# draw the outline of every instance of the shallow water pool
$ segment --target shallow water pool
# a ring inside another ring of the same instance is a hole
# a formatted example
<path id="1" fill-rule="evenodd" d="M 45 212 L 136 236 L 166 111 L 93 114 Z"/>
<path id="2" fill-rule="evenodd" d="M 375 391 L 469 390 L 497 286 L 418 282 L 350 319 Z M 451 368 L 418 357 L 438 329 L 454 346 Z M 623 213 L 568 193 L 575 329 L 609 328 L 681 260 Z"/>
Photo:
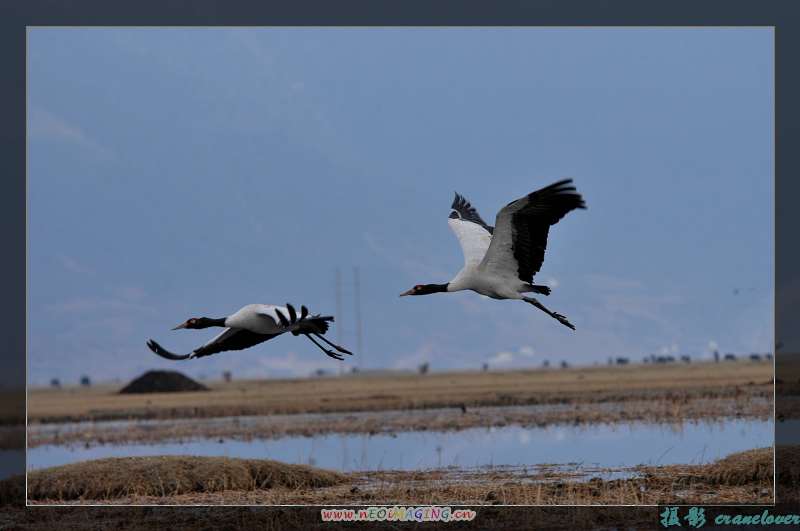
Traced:
<path id="1" fill-rule="evenodd" d="M 774 445 L 773 421 L 732 419 L 712 422 L 696 422 L 673 425 L 645 423 L 568 426 L 475 428 L 448 432 L 414 431 L 391 434 L 328 434 L 309 437 L 287 437 L 275 439 L 255 439 L 247 441 L 214 439 L 197 439 L 179 442 L 82 446 L 44 445 L 28 449 L 27 466 L 29 470 L 106 457 L 166 455 L 191 455 L 273 459 L 288 463 L 306 464 L 344 471 L 393 470 L 415 470 L 448 467 L 529 466 L 544 464 L 575 464 L 583 466 L 620 468 L 642 465 L 691 464 L 706 463 L 738 451 Z"/>

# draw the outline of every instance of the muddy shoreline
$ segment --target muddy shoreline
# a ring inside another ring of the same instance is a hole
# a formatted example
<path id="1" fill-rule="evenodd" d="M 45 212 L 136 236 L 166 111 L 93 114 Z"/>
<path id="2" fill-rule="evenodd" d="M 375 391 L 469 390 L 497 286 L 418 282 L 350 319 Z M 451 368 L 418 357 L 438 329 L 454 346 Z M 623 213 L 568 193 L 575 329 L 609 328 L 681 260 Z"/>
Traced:
<path id="1" fill-rule="evenodd" d="M 748 418 L 764 420 L 771 418 L 773 410 L 771 397 L 741 395 L 737 397 L 669 400 L 655 400 L 522 406 L 456 408 L 349 413 L 289 415 L 119 422 L 89 422 L 70 424 L 34 424 L 29 427 L 27 437 L 29 448 L 45 445 L 84 445 L 175 442 L 196 439 L 231 439 L 236 440 L 271 439 L 294 436 L 313 436 L 329 434 L 389 434 L 408 431 L 455 431 L 479 427 L 502 427 L 512 425 L 523 427 L 541 427 L 560 424 L 583 425 L 602 423 L 654 422 L 679 425 L 687 421 L 710 421 L 734 418 Z"/>

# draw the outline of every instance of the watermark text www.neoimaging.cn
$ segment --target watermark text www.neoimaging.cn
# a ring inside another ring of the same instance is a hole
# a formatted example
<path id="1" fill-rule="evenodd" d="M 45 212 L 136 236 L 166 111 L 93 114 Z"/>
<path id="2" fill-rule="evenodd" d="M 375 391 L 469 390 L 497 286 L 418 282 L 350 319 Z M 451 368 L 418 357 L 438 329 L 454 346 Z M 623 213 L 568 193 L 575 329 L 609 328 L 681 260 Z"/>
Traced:
<path id="1" fill-rule="evenodd" d="M 413 507 L 383 507 L 376 506 L 360 509 L 321 509 L 321 520 L 326 522 L 341 521 L 367 521 L 371 522 L 378 521 L 440 522 L 469 521 L 474 519 L 477 513 L 473 510 L 467 509 L 452 509 L 448 507 L 431 506 Z"/>

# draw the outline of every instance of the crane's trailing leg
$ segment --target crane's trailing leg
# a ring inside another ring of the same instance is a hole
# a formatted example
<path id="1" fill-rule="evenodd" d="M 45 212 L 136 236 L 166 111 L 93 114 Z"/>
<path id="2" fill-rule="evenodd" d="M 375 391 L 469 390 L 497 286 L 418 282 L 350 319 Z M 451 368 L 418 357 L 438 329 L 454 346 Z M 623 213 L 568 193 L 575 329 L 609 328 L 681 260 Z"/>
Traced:
<path id="1" fill-rule="evenodd" d="M 335 349 L 339 352 L 344 353 L 352 356 L 352 352 L 336 344 L 331 342 L 321 335 L 320 334 L 314 333 L 315 336 L 319 339 L 323 341 Z"/>
<path id="2" fill-rule="evenodd" d="M 329 356 L 340 361 L 344 360 L 343 356 L 334 352 L 331 350 L 327 349 L 321 345 L 312 338 L 310 334 L 304 334 L 308 339 Z"/>
<path id="3" fill-rule="evenodd" d="M 570 323 L 565 316 L 555 312 L 552 312 L 542 305 L 537 299 L 529 297 L 522 297 L 524 301 L 534 306 L 543 311 L 560 322 L 564 325 L 573 330 L 575 330 L 575 326 Z"/>

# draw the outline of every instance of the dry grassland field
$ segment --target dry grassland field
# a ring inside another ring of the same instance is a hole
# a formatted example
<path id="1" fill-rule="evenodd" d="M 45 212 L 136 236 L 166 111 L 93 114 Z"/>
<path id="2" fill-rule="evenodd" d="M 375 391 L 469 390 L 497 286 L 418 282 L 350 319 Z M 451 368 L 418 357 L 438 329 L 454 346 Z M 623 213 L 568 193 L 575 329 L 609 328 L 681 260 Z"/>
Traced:
<path id="1" fill-rule="evenodd" d="M 740 399 L 742 408 L 748 408 L 752 397 L 766 399 L 771 402 L 773 394 L 773 367 L 772 362 L 741 362 L 658 365 L 634 365 L 623 367 L 599 367 L 499 372 L 458 372 L 421 375 L 401 372 L 289 380 L 258 380 L 209 383 L 210 391 L 199 392 L 122 395 L 116 393 L 121 386 L 102 385 L 89 388 L 31 389 L 28 396 L 28 422 L 38 423 L 94 420 L 211 417 L 238 415 L 264 415 L 457 407 L 529 405 L 536 404 L 594 404 L 612 402 L 647 401 L 685 403 L 698 399 L 720 400 L 732 403 Z M 698 417 L 717 415 L 717 408 L 693 412 Z"/>
<path id="2" fill-rule="evenodd" d="M 210 390 L 172 393 L 120 394 L 121 385 L 28 390 L 28 450 L 109 448 L 202 440 L 219 442 L 220 457 L 193 455 L 149 455 L 141 457 L 95 457 L 29 470 L 28 498 L 31 503 L 186 504 L 377 504 L 400 503 L 459 504 L 615 504 L 771 502 L 774 494 L 772 440 L 710 460 L 660 464 L 659 455 L 633 466 L 593 465 L 589 454 L 577 464 L 539 462 L 535 454 L 526 454 L 527 465 L 435 466 L 398 469 L 375 467 L 338 469 L 276 461 L 260 452 L 258 458 L 238 459 L 226 449 L 226 441 L 251 442 L 325 436 L 394 437 L 415 433 L 458 434 L 477 429 L 585 427 L 586 433 L 604 426 L 674 426 L 678 433 L 686 423 L 769 422 L 773 414 L 773 363 L 741 361 L 733 362 L 549 369 L 500 372 L 405 373 L 389 372 L 303 379 L 202 382 Z"/>

